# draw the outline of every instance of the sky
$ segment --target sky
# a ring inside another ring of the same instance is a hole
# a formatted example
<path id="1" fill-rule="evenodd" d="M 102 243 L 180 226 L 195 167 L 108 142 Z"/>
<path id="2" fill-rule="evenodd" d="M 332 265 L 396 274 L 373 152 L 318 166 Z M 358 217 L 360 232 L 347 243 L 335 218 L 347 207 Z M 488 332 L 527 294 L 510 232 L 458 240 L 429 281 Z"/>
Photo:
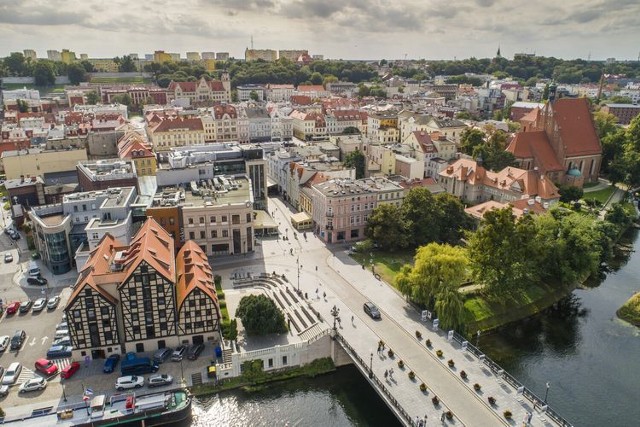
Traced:
<path id="1" fill-rule="evenodd" d="M 493 57 L 499 45 L 503 57 L 512 58 L 514 53 L 531 53 L 568 59 L 638 59 L 640 49 L 640 0 L 282 0 L 0 0 L 0 57 L 25 49 L 34 49 L 40 57 L 46 57 L 46 50 L 70 49 L 77 54 L 86 53 L 92 58 L 111 57 L 132 53 L 143 55 L 158 50 L 180 53 L 184 58 L 186 51 L 229 52 L 232 57 L 244 58 L 244 49 L 251 46 L 251 38 L 256 49 L 307 49 L 311 55 L 318 54 L 328 59 L 456 59 Z"/>

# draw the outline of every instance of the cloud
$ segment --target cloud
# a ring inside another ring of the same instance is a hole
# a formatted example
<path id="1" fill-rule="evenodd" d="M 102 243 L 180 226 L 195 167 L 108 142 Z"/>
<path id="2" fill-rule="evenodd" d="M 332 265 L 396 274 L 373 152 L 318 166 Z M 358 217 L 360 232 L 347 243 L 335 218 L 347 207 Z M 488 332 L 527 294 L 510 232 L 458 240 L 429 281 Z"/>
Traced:
<path id="1" fill-rule="evenodd" d="M 39 26 L 44 25 L 53 26 L 82 24 L 86 19 L 86 15 L 79 13 L 70 11 L 66 11 L 53 7 L 42 5 L 35 9 L 26 7 L 6 4 L 0 4 L 0 23 L 5 23 L 15 25 L 35 25 Z"/>

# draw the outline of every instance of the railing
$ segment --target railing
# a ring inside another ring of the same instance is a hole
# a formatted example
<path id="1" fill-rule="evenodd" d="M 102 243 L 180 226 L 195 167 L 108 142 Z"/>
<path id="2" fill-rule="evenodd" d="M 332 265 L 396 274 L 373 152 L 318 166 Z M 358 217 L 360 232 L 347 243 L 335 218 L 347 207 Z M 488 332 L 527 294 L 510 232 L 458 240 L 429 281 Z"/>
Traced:
<path id="1" fill-rule="evenodd" d="M 522 389 L 522 395 L 533 403 L 534 407 L 546 407 L 545 413 L 558 424 L 563 427 L 572 427 L 572 424 L 570 423 L 545 403 L 543 399 L 540 398 L 510 374 L 503 369 L 496 363 L 469 342 L 461 335 L 455 331 L 453 333 L 453 340 L 462 345 L 463 342 L 467 341 L 466 351 L 471 353 L 479 359 L 494 373 L 517 390 Z"/>

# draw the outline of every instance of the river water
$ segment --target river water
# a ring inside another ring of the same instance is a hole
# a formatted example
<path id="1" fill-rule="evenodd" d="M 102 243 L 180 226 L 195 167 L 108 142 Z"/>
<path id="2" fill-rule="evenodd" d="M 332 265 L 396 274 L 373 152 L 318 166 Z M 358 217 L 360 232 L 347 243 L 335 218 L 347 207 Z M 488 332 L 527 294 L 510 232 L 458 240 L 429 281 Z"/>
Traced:
<path id="1" fill-rule="evenodd" d="M 615 312 L 632 294 L 640 290 L 640 251 L 635 251 L 622 258 L 617 270 L 611 272 L 602 280 L 591 284 L 591 288 L 575 290 L 572 294 L 550 309 L 536 317 L 512 324 L 496 333 L 480 338 L 480 348 L 541 398 L 545 397 L 547 381 L 549 385 L 548 403 L 575 426 L 640 426 L 640 330 L 618 319 Z M 635 231 L 629 235 L 626 243 L 632 243 L 634 249 L 639 250 L 639 234 Z"/>

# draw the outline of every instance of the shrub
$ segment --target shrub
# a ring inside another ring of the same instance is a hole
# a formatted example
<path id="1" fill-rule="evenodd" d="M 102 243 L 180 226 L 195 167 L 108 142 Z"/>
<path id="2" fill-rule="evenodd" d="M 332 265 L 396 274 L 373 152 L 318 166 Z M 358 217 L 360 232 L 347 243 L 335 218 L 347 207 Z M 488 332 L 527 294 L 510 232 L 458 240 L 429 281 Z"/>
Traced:
<path id="1" fill-rule="evenodd" d="M 461 378 L 466 380 L 467 378 L 467 374 L 463 369 L 460 373 Z"/>
<path id="2" fill-rule="evenodd" d="M 422 392 L 426 392 L 427 388 L 425 383 L 421 383 L 420 385 L 420 389 Z"/>
<path id="3" fill-rule="evenodd" d="M 392 358 L 394 357 L 394 353 L 392 349 L 389 349 L 388 351 L 388 355 L 391 359 Z"/>
<path id="4" fill-rule="evenodd" d="M 418 339 L 421 339 L 422 337 L 422 336 L 421 332 L 416 330 L 415 334 Z"/>
<path id="5" fill-rule="evenodd" d="M 455 366 L 455 362 L 451 359 L 449 359 L 447 363 L 448 363 L 449 367 L 453 368 Z"/>
<path id="6" fill-rule="evenodd" d="M 401 360 L 399 360 L 398 363 L 397 362 L 399 368 L 402 369 L 404 368 L 404 362 Z"/>
<path id="7" fill-rule="evenodd" d="M 436 355 L 440 358 L 444 357 L 443 356 L 443 351 L 439 349 L 437 350 L 436 351 Z"/>
<path id="8" fill-rule="evenodd" d="M 0 410 L 0 418 L 4 418 L 5 417 L 5 413 L 3 409 L 1 407 Z"/>
<path id="9" fill-rule="evenodd" d="M 481 390 L 481 385 L 479 383 L 475 383 L 474 386 L 473 385 L 475 391 L 478 392 Z"/>
<path id="10" fill-rule="evenodd" d="M 512 412 L 508 410 L 505 410 L 503 413 L 503 414 L 505 418 L 505 419 L 510 420 L 512 417 Z"/>
<path id="11" fill-rule="evenodd" d="M 408 374 L 409 379 L 414 380 L 415 378 L 415 373 L 412 371 L 411 370 Z"/>
<path id="12" fill-rule="evenodd" d="M 226 307 L 227 306 L 226 301 L 222 300 L 220 300 L 219 303 L 219 305 L 221 309 Z"/>
<path id="13" fill-rule="evenodd" d="M 495 406 L 496 400 L 493 396 L 489 396 L 488 399 L 489 404 L 493 406 L 494 404 Z"/>
<path id="14" fill-rule="evenodd" d="M 433 396 L 432 399 L 432 403 L 436 406 L 440 405 L 439 404 L 439 398 L 437 396 Z"/>
<path id="15" fill-rule="evenodd" d="M 451 420 L 453 418 L 453 414 L 450 410 L 446 412 L 445 415 L 448 420 Z"/>
<path id="16" fill-rule="evenodd" d="M 430 348 L 432 345 L 431 341 L 432 340 L 428 339 L 426 341 L 426 346 Z"/>

